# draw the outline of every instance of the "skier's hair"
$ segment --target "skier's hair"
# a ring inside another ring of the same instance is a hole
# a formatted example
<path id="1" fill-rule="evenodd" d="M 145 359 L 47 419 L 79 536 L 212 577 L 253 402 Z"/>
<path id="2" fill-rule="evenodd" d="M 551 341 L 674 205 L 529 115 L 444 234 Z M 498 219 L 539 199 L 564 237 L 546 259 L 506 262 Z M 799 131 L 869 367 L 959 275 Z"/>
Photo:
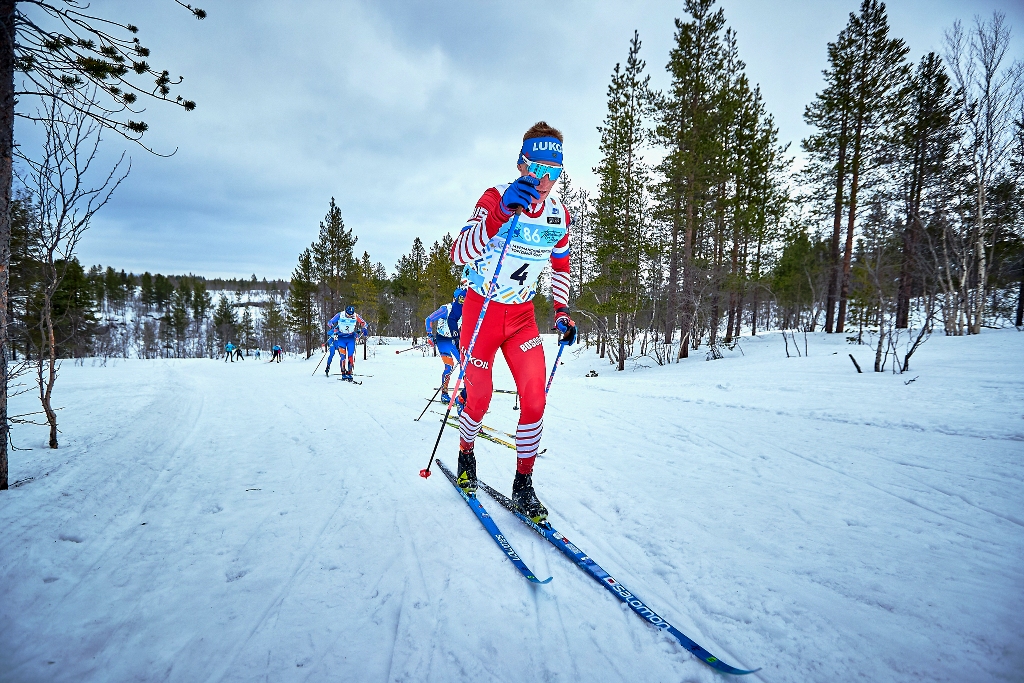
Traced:
<path id="1" fill-rule="evenodd" d="M 547 137 L 554 137 L 560 142 L 564 142 L 562 132 L 543 121 L 539 121 L 529 128 L 524 135 L 523 140 L 534 138 Z"/>

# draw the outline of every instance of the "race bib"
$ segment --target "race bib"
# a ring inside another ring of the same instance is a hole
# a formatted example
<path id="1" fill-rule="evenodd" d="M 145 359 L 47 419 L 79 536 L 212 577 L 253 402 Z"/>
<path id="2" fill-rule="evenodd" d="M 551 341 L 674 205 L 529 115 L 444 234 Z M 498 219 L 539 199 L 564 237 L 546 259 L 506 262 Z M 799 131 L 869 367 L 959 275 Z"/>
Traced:
<path id="1" fill-rule="evenodd" d="M 564 223 L 564 209 L 550 200 L 545 205 L 545 211 L 535 219 L 522 214 L 518 222 L 516 233 L 509 245 L 498 275 L 493 299 L 502 303 L 515 304 L 531 301 L 535 295 L 537 280 L 550 259 L 552 249 L 568 233 Z M 485 296 L 512 223 L 511 219 L 489 243 L 484 255 L 470 264 L 467 272 L 470 286 L 481 295 Z"/>
<path id="2" fill-rule="evenodd" d="M 338 329 L 341 335 L 353 335 L 356 329 L 356 320 L 352 318 L 340 318 L 338 324 Z"/>

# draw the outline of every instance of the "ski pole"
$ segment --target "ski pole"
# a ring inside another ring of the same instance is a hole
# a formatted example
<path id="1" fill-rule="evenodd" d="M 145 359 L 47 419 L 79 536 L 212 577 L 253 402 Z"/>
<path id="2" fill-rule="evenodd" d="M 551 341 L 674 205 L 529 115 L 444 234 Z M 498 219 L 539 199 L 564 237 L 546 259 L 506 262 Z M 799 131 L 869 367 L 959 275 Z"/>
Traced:
<path id="1" fill-rule="evenodd" d="M 549 391 L 558 366 L 560 357 L 564 349 L 568 344 L 560 340 L 559 345 L 559 350 L 555 360 L 546 385 L 545 392 L 545 396 Z"/>
<path id="2" fill-rule="evenodd" d="M 315 375 L 319 368 L 321 363 L 322 363 L 327 354 L 323 352 L 321 358 L 318 362 L 318 363 L 311 376 Z"/>
<path id="3" fill-rule="evenodd" d="M 496 263 L 495 270 L 487 289 L 487 295 L 484 299 L 470 342 L 465 351 L 466 360 L 470 359 L 489 304 L 492 296 L 495 292 L 503 260 L 510 244 L 516 235 L 519 216 L 521 209 L 517 208 L 501 252 Z M 464 377 L 467 363 L 463 362 L 452 392 L 453 399 L 449 404 L 431 454 L 427 467 L 421 470 L 419 474 L 424 478 L 428 478 L 431 474 L 430 470 L 441 438 L 453 405 L 458 402 L 453 398 L 458 395 L 462 381 Z"/>
<path id="4" fill-rule="evenodd" d="M 419 421 L 423 416 L 429 407 L 436 398 L 438 394 L 441 390 L 441 387 L 438 387 L 433 396 L 429 401 L 421 413 L 414 421 Z"/>
<path id="5" fill-rule="evenodd" d="M 399 350 L 395 351 L 396 355 L 402 353 L 409 351 L 423 348 L 427 344 L 423 343 L 424 344 L 419 344 L 411 347 L 407 349 Z"/>

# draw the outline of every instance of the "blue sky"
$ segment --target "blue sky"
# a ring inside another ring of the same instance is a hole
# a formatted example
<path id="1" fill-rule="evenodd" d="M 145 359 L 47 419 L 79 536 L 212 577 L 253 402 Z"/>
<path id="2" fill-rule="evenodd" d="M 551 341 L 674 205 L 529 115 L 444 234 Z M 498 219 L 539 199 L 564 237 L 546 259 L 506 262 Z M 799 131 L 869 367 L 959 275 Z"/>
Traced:
<path id="1" fill-rule="evenodd" d="M 664 67 L 683 2 L 571 0 L 556 3 L 408 2 L 397 0 L 198 0 L 210 17 L 200 23 L 170 0 L 93 0 L 95 14 L 139 25 L 141 41 L 152 49 L 151 64 L 186 77 L 177 92 L 199 103 L 194 113 L 154 103 L 148 107 L 146 143 L 175 156 L 159 159 L 108 135 L 107 153 L 128 149 L 134 167 L 129 178 L 97 219 L 80 246 L 81 260 L 129 270 L 226 276 L 289 277 L 300 251 L 314 239 L 333 195 L 363 249 L 390 268 L 417 235 L 429 243 L 459 228 L 484 188 L 511 179 L 522 131 L 541 118 L 564 130 L 567 170 L 578 184 L 592 188 L 606 90 L 614 64 L 624 60 L 633 30 L 638 29 L 654 86 L 668 85 Z M 809 132 L 802 120 L 803 109 L 820 87 L 826 48 L 859 2 L 721 0 L 752 80 L 760 85 L 784 141 L 798 142 Z M 913 62 L 928 50 L 942 50 L 942 32 L 954 22 L 1003 10 L 1014 30 L 1013 57 L 1024 54 L 1024 4 L 1007 0 L 910 0 L 888 3 L 892 33 L 907 40 Z M 31 140 L 28 124 L 19 122 L 18 139 Z"/>

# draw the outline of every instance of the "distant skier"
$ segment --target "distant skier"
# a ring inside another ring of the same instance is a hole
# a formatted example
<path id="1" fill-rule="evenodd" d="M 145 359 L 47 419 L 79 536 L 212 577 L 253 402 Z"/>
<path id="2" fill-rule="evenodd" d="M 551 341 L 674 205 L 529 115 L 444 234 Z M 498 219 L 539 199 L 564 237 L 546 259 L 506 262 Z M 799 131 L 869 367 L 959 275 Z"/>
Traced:
<path id="1" fill-rule="evenodd" d="M 453 292 L 453 302 L 442 306 L 428 316 L 425 320 L 426 333 L 431 343 L 435 346 L 441 357 L 444 364 L 444 369 L 442 375 L 442 403 L 447 404 L 451 401 L 449 390 L 449 382 L 455 363 L 461 363 L 461 356 L 458 348 L 461 316 L 467 289 L 460 287 Z M 462 387 L 459 400 L 460 406 L 464 404 L 466 399 L 466 389 Z"/>
<path id="2" fill-rule="evenodd" d="M 234 360 L 234 351 L 236 347 L 233 343 L 229 341 L 225 346 L 225 361 L 226 363 L 229 359 L 233 364 Z"/>
<path id="3" fill-rule="evenodd" d="M 243 351 L 240 347 L 236 347 L 235 352 L 235 354 L 238 360 L 243 361 L 244 361 L 244 358 Z"/>
<path id="4" fill-rule="evenodd" d="M 328 337 L 333 339 L 325 373 L 329 375 L 330 364 L 336 348 L 340 356 L 339 362 L 341 367 L 343 380 L 353 381 L 353 374 L 355 362 L 355 345 L 357 335 L 368 336 L 368 328 L 366 322 L 356 313 L 353 305 L 348 305 L 343 313 L 339 312 L 328 323 Z"/>
<path id="5" fill-rule="evenodd" d="M 254 355 L 256 360 L 260 360 L 261 355 L 260 357 L 261 352 L 259 347 L 257 347 L 254 352 Z"/>
<path id="6" fill-rule="evenodd" d="M 568 312 L 570 215 L 552 190 L 562 171 L 562 134 L 544 122 L 538 122 L 525 133 L 517 164 L 520 177 L 510 183 L 487 189 L 478 201 L 472 215 L 455 240 L 451 253 L 454 263 L 466 266 L 469 288 L 463 312 L 468 332 L 460 338 L 469 400 L 460 416 L 460 443 L 458 482 L 465 492 L 475 494 L 477 485 L 474 443 L 492 395 L 492 365 L 499 347 L 515 380 L 521 400 L 520 419 L 516 435 L 517 467 L 513 485 L 513 502 L 526 516 L 539 523 L 547 518 L 547 510 L 535 493 L 531 476 L 542 432 L 545 403 L 545 360 L 532 302 L 540 273 L 550 261 L 555 326 L 561 334 L 561 342 L 572 344 L 577 330 Z M 517 229 L 504 258 L 494 292 L 470 357 L 466 352 L 500 255 L 508 236 L 514 214 L 521 209 Z"/>
<path id="7" fill-rule="evenodd" d="M 279 363 L 281 362 L 282 352 L 282 347 L 275 344 L 272 348 L 272 358 L 270 362 L 274 362 L 275 360 Z"/>

